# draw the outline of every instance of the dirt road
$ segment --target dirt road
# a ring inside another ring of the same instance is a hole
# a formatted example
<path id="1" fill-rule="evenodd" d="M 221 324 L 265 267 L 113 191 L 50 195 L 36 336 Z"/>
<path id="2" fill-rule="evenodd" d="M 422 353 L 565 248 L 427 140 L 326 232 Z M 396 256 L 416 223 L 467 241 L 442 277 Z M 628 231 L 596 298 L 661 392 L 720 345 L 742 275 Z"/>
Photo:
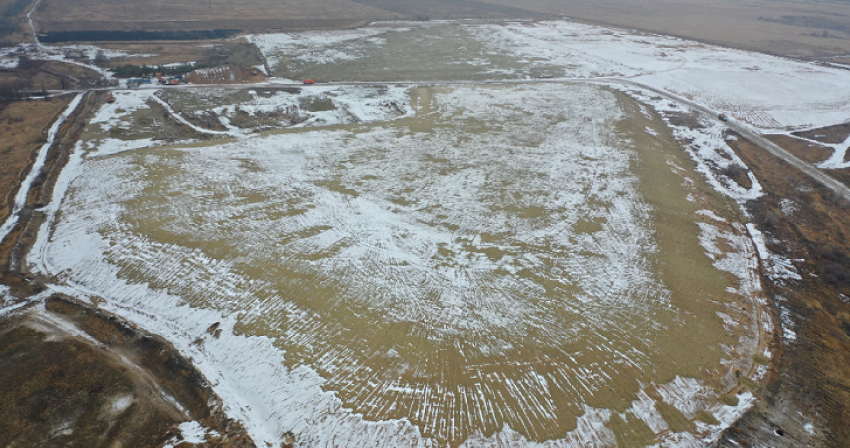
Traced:
<path id="1" fill-rule="evenodd" d="M 850 201 L 850 188 L 829 176 L 811 164 L 799 158 L 760 135 L 749 127 L 737 121 L 732 119 L 723 122 L 724 125 L 738 133 L 751 142 L 771 154 L 796 168 L 820 184 L 846 199 Z M 718 112 L 684 98 L 679 97 L 668 92 L 640 83 L 626 79 L 619 79 L 611 81 L 631 85 L 645 89 L 679 103 L 685 104 L 694 110 L 714 120 L 718 120 Z"/>

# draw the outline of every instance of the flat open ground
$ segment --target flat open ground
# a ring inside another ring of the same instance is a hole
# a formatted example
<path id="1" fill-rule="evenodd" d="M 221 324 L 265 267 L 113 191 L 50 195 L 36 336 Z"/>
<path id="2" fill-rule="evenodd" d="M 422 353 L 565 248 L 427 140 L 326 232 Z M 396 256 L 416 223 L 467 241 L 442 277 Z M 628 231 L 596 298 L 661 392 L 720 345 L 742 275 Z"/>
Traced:
<path id="1" fill-rule="evenodd" d="M 274 370 L 257 392 L 279 419 L 319 442 L 345 433 L 354 446 L 372 438 L 375 423 L 389 432 L 387 443 L 428 444 L 430 439 L 455 445 L 509 428 L 528 441 L 604 437 L 649 443 L 670 428 L 701 433 L 692 420 L 700 416 L 710 422 L 728 412 L 718 399 L 739 386 L 733 371 L 750 372 L 760 337 L 755 304 L 749 294 L 731 294 L 725 289 L 751 290 L 743 264 L 727 273 L 712 266 L 700 243 L 729 246 L 713 255 L 733 264 L 753 254 L 741 242 L 742 234 L 716 213 L 737 217 L 722 201 L 682 186 L 694 167 L 668 138 L 651 138 L 668 132 L 635 104 L 596 86 L 555 86 L 415 89 L 408 93 L 355 88 L 327 92 L 329 108 L 345 107 L 352 92 L 369 104 L 396 102 L 376 124 L 307 128 L 212 145 L 132 150 L 132 142 L 151 131 L 133 126 L 155 102 L 143 99 L 150 91 L 121 95 L 95 117 L 83 144 L 88 154 L 68 173 L 76 173 L 52 241 L 39 254 L 43 268 L 86 290 L 104 291 L 116 305 L 158 315 L 159 326 L 193 321 L 204 327 L 221 320 L 223 337 L 199 347 L 219 362 L 234 362 L 228 354 L 253 337 L 267 337 L 284 356 L 255 347 L 254 357 L 284 363 L 293 373 Z M 608 410 L 626 414 L 615 433 L 586 433 L 578 419 L 608 419 Z M 228 97 L 186 97 L 168 97 L 184 111 L 190 100 L 226 104 Z M 300 389 L 314 381 L 292 376 L 298 371 L 321 377 L 321 389 Z M 310 422 L 289 420 L 299 413 L 311 414 Z M 294 94 L 280 91 L 270 99 L 278 102 Z M 129 129 L 127 133 L 104 133 L 115 125 Z M 230 385 L 244 391 L 247 378 Z M 188 335 L 197 330 L 180 323 Z"/>
<path id="2" fill-rule="evenodd" d="M 278 30 L 329 29 L 347 28 L 380 20 L 538 18 L 542 16 L 565 15 L 576 19 L 685 37 L 711 43 L 793 57 L 819 58 L 836 62 L 850 63 L 850 21 L 846 13 L 847 3 L 800 0 L 779 2 L 764 0 L 702 2 L 697 0 L 612 0 L 592 1 L 532 0 L 520 4 L 506 0 L 458 1 L 430 1 L 334 0 L 281 2 L 265 0 L 242 1 L 237 9 L 230 3 L 219 0 L 201 2 L 145 0 L 130 2 L 105 2 L 101 0 L 44 0 L 34 16 L 40 32 L 92 30 L 134 30 L 143 29 L 166 30 L 210 29 Z"/>
<path id="3" fill-rule="evenodd" d="M 753 159 L 746 146 L 719 121 L 694 114 L 678 97 L 721 111 L 754 128 L 822 142 L 808 156 L 844 165 L 846 136 L 813 134 L 811 128 L 846 120 L 847 72 L 644 33 L 556 22 L 387 24 L 351 31 L 247 36 L 261 51 L 273 76 L 408 81 L 397 85 L 302 86 L 289 83 L 233 88 L 122 90 L 94 113 L 42 213 L 45 221 L 25 261 L 56 290 L 84 298 L 168 337 L 184 355 L 192 357 L 257 443 L 277 444 L 290 428 L 304 444 L 342 446 L 530 446 L 536 441 L 554 446 L 614 446 L 711 443 L 752 405 L 781 353 L 776 345 L 797 342 L 799 326 L 782 297 L 773 297 L 780 316 L 769 313 L 771 285 L 802 285 L 810 267 L 744 218 L 766 194 L 761 181 L 746 167 Z M 803 445 L 818 443 L 840 413 L 797 406 L 774 436 L 790 434 Z M 833 330 L 847 315 L 829 289 Z M 843 282 L 843 266 L 810 273 Z M 778 227 L 776 220 L 755 210 L 764 231 Z M 487 79 L 525 79 L 511 84 L 474 84 Z M 836 235 L 804 234 L 812 240 L 835 241 Z M 779 203 L 783 215 L 792 216 L 795 204 Z M 843 262 L 842 253 L 827 251 L 822 257 Z M 843 372 L 833 359 L 828 373 Z"/>
<path id="4" fill-rule="evenodd" d="M 215 367 L 206 370 L 229 400 L 257 402 L 236 412 L 258 440 L 277 441 L 274 426 L 288 427 L 311 442 L 356 445 L 372 440 L 404 445 L 543 442 L 578 443 L 596 438 L 642 445 L 678 437 L 709 441 L 751 402 L 754 380 L 763 379 L 771 351 L 764 345 L 773 327 L 754 271 L 756 255 L 733 199 L 744 201 L 762 194 L 755 178 L 715 176 L 706 167 L 742 166 L 722 140 L 723 128 L 688 117 L 686 109 L 636 91 L 631 94 L 665 112 L 695 153 L 683 153 L 660 117 L 624 94 L 594 85 L 552 83 L 526 86 L 346 87 L 329 86 L 116 92 L 117 101 L 95 114 L 61 185 L 69 186 L 51 241 L 41 239 L 30 258 L 42 273 L 55 275 L 78 293 L 96 291 L 111 306 L 161 331 Z M 787 105 L 752 87 L 747 96 L 703 87 L 710 66 L 718 86 L 759 82 L 838 83 L 841 71 L 805 71 L 797 81 L 781 77 L 776 60 L 694 43 L 560 22 L 504 24 L 447 24 L 249 37 L 261 50 L 273 74 L 349 77 L 355 80 L 621 76 L 673 90 L 766 128 L 798 128 L 803 120 L 831 120 L 834 96 L 807 95 L 808 101 Z M 197 343 L 194 336 L 220 321 L 222 338 Z M 177 125 L 166 115 L 180 116 L 195 132 L 162 132 Z M 793 279 L 794 268 L 778 258 L 775 272 Z M 464 59 L 445 58 L 458 45 L 469 50 Z M 396 49 L 398 64 L 387 61 L 381 47 Z M 181 145 L 161 147 L 163 138 Z"/>
<path id="5" fill-rule="evenodd" d="M 100 0 L 43 0 L 35 15 L 40 32 L 92 30 L 177 30 L 200 29 L 284 30 L 329 29 L 350 28 L 381 20 L 454 19 L 461 17 L 491 19 L 534 17 L 538 14 L 508 6 L 493 5 L 473 0 L 448 1 L 442 0 L 389 2 L 376 0 L 323 0 L 319 1 L 293 0 L 282 2 L 274 0 L 256 0 L 241 3 L 235 8 L 232 2 L 213 0 L 203 2 L 180 0 L 175 1 L 145 0 L 134 2 L 104 2 Z"/>
<path id="6" fill-rule="evenodd" d="M 818 58 L 838 57 L 842 61 L 847 61 L 850 54 L 850 18 L 847 14 L 848 5 L 846 1 L 825 2 L 800 0 L 778 2 L 767 0 L 721 0 L 708 2 L 697 0 L 584 0 L 572 1 L 550 0 L 531 0 L 523 3 L 523 9 L 552 14 L 561 14 L 581 20 L 633 29 L 640 29 L 668 35 L 680 36 L 709 43 L 786 56 Z M 485 0 L 489 3 L 509 5 L 513 3 L 503 0 Z"/>

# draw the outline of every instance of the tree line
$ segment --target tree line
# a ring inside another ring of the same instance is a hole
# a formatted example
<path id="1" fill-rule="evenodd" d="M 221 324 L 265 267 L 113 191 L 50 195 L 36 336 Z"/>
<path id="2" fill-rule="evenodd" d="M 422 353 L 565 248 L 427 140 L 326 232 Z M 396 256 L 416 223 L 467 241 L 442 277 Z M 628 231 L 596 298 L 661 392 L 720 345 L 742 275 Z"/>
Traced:
<path id="1" fill-rule="evenodd" d="M 39 37 L 40 41 L 46 43 L 71 42 L 123 41 L 177 40 L 201 40 L 224 39 L 238 33 L 238 29 L 215 29 L 213 30 L 176 30 L 158 31 L 136 30 L 129 31 L 121 30 L 90 30 L 68 31 L 53 31 Z"/>
<path id="2" fill-rule="evenodd" d="M 139 78 L 148 75 L 159 73 L 165 76 L 171 76 L 188 73 L 196 68 L 201 68 L 190 64 L 184 64 L 173 66 L 153 66 L 143 65 L 125 64 L 111 68 L 115 76 L 119 78 Z"/>

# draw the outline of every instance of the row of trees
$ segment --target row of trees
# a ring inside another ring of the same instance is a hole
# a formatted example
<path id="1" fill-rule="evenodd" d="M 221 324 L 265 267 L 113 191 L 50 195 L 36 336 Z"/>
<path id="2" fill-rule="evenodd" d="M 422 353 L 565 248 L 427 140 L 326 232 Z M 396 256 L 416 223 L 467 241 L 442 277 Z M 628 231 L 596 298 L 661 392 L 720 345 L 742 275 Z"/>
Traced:
<path id="1" fill-rule="evenodd" d="M 123 78 L 137 78 L 156 73 L 162 73 L 163 75 L 170 76 L 187 73 L 191 71 L 195 68 L 192 64 L 183 64 L 175 66 L 153 66 L 143 65 L 125 64 L 123 65 L 116 66 L 111 69 L 114 73 L 116 77 Z"/>
<path id="2" fill-rule="evenodd" d="M 241 30 L 234 29 L 216 29 L 214 30 L 174 30 L 158 31 L 136 30 L 129 31 L 119 30 L 89 30 L 67 31 L 51 31 L 40 37 L 40 41 L 44 43 L 77 42 L 84 41 L 94 42 L 113 41 L 141 41 L 164 40 L 201 40 L 224 39 L 236 34 Z"/>
<path id="3" fill-rule="evenodd" d="M 30 84 L 27 80 L 19 79 L 7 80 L 9 81 L 0 82 L 0 103 L 15 101 L 27 98 L 33 95 L 30 89 Z"/>

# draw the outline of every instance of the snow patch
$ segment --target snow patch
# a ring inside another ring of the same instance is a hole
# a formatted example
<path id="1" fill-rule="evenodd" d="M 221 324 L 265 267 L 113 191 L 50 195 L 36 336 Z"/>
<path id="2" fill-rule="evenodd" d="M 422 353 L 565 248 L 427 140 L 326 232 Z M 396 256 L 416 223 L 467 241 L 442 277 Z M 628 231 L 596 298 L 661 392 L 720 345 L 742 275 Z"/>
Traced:
<path id="1" fill-rule="evenodd" d="M 130 395 L 123 395 L 115 398 L 110 402 L 108 408 L 108 412 L 111 416 L 115 416 L 119 415 L 127 409 L 134 403 L 134 398 Z"/>
<path id="2" fill-rule="evenodd" d="M 21 184 L 18 192 L 15 197 L 12 209 L 5 223 L 0 228 L 0 242 L 7 236 L 19 219 L 18 213 L 22 210 L 33 182 L 40 173 L 46 159 L 48 150 L 54 142 L 60 127 L 70 115 L 78 106 L 84 94 L 82 93 L 76 96 L 62 113 L 55 121 L 48 131 L 47 140 L 38 151 L 36 158 L 28 174 Z"/>
<path id="3" fill-rule="evenodd" d="M 199 444 L 207 441 L 207 436 L 216 437 L 219 435 L 216 431 L 203 427 L 198 421 L 188 421 L 177 425 L 181 435 L 170 440 L 162 448 L 173 448 L 183 441 L 194 444 Z"/>

